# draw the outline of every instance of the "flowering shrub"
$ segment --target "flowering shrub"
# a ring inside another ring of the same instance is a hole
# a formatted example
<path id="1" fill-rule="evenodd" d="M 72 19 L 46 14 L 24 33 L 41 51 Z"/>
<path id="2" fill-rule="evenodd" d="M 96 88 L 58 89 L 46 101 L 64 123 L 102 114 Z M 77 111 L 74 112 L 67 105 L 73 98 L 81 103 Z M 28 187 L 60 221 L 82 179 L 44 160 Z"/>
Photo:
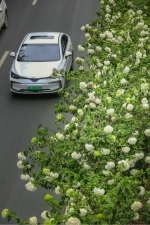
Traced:
<path id="1" fill-rule="evenodd" d="M 54 135 L 50 135 L 45 127 L 39 127 L 37 134 L 31 141 L 33 145 L 23 152 L 18 154 L 19 161 L 17 164 L 18 168 L 23 170 L 21 177 L 22 180 L 29 180 L 25 186 L 27 190 L 34 191 L 39 187 L 43 187 L 47 189 L 54 189 L 56 194 L 60 195 L 60 202 L 56 201 L 51 195 L 47 194 L 45 198 L 46 203 L 51 206 L 49 211 L 44 211 L 41 215 L 44 224 L 64 224 L 68 225 L 93 224 L 146 224 L 150 223 L 150 123 L 150 111 L 149 107 L 150 99 L 150 72 L 149 68 L 150 56 L 149 21 L 149 7 L 146 0 L 140 1 L 133 0 L 132 2 L 124 1 L 106 0 L 101 2 L 101 12 L 97 12 L 98 18 L 90 24 L 81 27 L 81 31 L 85 32 L 86 41 L 84 45 L 79 45 L 78 50 L 85 53 L 87 57 L 75 58 L 79 68 L 69 74 L 69 79 L 73 81 L 72 86 L 61 92 L 62 99 L 55 109 L 56 113 L 56 123 L 58 126 L 58 132 Z M 13 213 L 6 209 L 2 211 L 2 216 L 15 219 L 20 224 L 38 224 L 37 217 L 32 217 L 27 221 L 23 221 Z M 70 122 L 68 123 L 62 113 L 65 112 L 72 114 L 73 116 Z M 85 60 L 90 70 L 86 70 L 83 65 Z M 64 130 L 59 124 L 64 123 Z M 37 172 L 35 168 L 39 168 Z"/>

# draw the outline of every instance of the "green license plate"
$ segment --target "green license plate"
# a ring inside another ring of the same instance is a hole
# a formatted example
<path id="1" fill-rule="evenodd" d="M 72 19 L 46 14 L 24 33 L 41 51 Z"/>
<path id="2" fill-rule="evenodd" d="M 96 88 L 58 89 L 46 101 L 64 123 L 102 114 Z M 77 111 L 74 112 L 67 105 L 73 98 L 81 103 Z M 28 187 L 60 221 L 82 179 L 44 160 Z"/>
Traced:
<path id="1" fill-rule="evenodd" d="M 29 86 L 28 85 L 27 90 L 31 91 L 35 91 L 42 90 L 42 86 Z"/>

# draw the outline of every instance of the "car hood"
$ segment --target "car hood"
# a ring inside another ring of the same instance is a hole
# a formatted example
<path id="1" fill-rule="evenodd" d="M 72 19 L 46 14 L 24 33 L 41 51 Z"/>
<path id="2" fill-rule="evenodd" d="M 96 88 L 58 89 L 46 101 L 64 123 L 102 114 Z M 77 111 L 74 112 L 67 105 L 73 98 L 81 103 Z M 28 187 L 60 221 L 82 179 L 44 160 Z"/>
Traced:
<path id="1" fill-rule="evenodd" d="M 15 61 L 14 64 L 16 72 L 22 77 L 32 78 L 33 77 L 39 78 L 46 77 L 50 77 L 52 73 L 54 68 L 56 68 L 57 69 L 60 63 L 60 61 L 52 62 L 21 62 Z"/>

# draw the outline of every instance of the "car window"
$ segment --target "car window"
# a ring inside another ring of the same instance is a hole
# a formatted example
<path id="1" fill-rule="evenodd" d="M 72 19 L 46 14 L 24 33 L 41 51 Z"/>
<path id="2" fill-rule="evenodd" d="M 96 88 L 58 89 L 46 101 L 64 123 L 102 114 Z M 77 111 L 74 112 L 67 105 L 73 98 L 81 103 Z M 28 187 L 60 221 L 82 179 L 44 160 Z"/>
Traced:
<path id="1" fill-rule="evenodd" d="M 61 41 L 62 48 L 63 56 L 65 53 L 68 41 L 68 37 L 65 35 L 63 35 Z"/>
<path id="2" fill-rule="evenodd" d="M 56 61 L 60 60 L 60 56 L 59 45 L 57 44 L 23 44 L 19 52 L 17 60 L 19 61 L 26 62 L 43 62 L 52 61 Z"/>

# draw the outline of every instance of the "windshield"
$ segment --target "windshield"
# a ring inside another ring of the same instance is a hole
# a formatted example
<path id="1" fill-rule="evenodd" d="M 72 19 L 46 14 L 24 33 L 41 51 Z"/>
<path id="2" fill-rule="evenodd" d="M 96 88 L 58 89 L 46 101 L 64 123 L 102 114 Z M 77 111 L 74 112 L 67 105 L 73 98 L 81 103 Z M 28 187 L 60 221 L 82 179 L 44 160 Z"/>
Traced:
<path id="1" fill-rule="evenodd" d="M 26 44 L 22 45 L 19 53 L 18 56 L 17 60 L 19 61 L 26 62 L 43 62 L 52 61 L 56 61 L 60 60 L 60 56 L 59 45 L 57 44 Z"/>

